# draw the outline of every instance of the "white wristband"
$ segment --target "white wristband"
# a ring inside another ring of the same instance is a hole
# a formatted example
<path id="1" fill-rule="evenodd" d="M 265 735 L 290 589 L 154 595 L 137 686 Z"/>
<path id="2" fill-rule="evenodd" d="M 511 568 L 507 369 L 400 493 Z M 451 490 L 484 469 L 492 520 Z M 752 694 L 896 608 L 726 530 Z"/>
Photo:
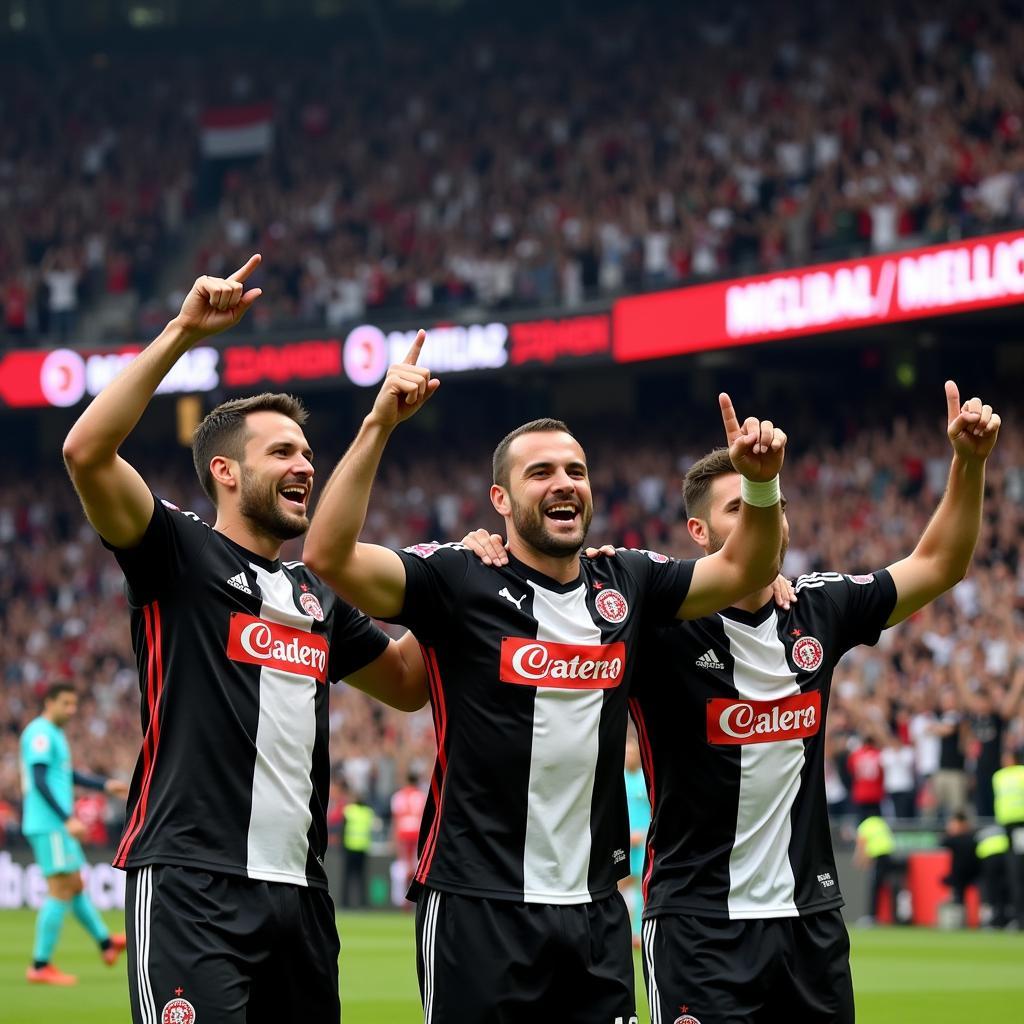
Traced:
<path id="1" fill-rule="evenodd" d="M 741 477 L 741 495 L 742 501 L 749 505 L 757 507 L 770 507 L 780 502 L 781 494 L 778 474 L 770 480 L 762 482 L 752 481 L 744 476 Z"/>

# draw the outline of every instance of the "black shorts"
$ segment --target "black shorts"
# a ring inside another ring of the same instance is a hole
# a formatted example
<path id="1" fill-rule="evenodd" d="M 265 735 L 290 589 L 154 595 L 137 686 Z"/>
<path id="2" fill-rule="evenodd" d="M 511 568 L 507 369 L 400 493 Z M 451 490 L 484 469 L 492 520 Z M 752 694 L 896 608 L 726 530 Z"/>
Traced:
<path id="1" fill-rule="evenodd" d="M 775 1024 L 781 1020 L 807 1024 L 854 1024 L 854 1004 L 849 962 L 849 937 L 839 909 L 802 917 L 748 920 L 732 920 L 669 914 L 652 918 L 643 922 L 643 960 L 652 1024 L 691 1024 L 691 1019 L 702 1024 Z"/>
<path id="2" fill-rule="evenodd" d="M 424 888 L 419 895 L 417 910 L 417 965 L 425 1024 L 537 1024 L 542 1021 L 572 1024 L 636 1024 L 630 920 L 626 906 L 619 892 L 592 903 L 563 906 L 474 898 Z"/>
<path id="3" fill-rule="evenodd" d="M 155 865 L 129 871 L 126 892 L 127 955 L 131 1009 L 134 1024 L 282 1024 L 338 1024 L 341 1015 L 338 988 L 339 944 L 333 902 L 325 890 L 244 878 L 167 865 Z"/>

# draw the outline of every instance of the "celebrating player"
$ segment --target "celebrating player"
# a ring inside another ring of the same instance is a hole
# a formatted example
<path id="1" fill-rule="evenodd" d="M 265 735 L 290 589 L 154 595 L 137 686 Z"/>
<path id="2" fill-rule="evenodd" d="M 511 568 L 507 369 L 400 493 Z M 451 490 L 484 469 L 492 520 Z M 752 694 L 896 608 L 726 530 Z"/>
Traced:
<path id="1" fill-rule="evenodd" d="M 397 708 L 413 709 L 426 702 L 425 678 L 415 641 L 392 642 L 363 615 L 334 596 L 302 563 L 280 561 L 281 543 L 304 533 L 313 478 L 312 453 L 301 429 L 307 413 L 291 395 L 265 395 L 223 403 L 206 416 L 193 435 L 194 466 L 218 513 L 213 526 L 156 498 L 139 474 L 117 453 L 167 372 L 199 340 L 236 324 L 261 294 L 245 283 L 261 260 L 257 254 L 228 279 L 199 277 L 169 326 L 86 409 L 65 440 L 64 458 L 88 518 L 125 571 L 142 696 L 143 745 L 131 787 L 128 821 L 113 863 L 127 870 L 129 986 L 135 1024 L 174 1019 L 239 1024 L 256 1020 L 337 1023 L 340 1014 L 337 973 L 338 937 L 323 864 L 329 779 L 326 681 L 342 678 Z"/>
<path id="2" fill-rule="evenodd" d="M 949 438 L 954 450 L 948 489 L 912 555 L 870 576 L 815 573 L 797 579 L 795 603 L 778 585 L 761 588 L 721 613 L 644 632 L 630 702 L 654 813 L 645 855 L 643 952 L 652 1024 L 698 1019 L 702 1024 L 769 1023 L 780 1019 L 846 1024 L 854 1019 L 849 950 L 824 798 L 824 723 L 834 666 L 856 644 L 874 644 L 883 628 L 902 621 L 964 577 L 980 530 L 985 464 L 999 433 L 1000 418 L 976 398 L 961 406 L 956 385 L 946 383 Z M 685 478 L 684 493 L 690 536 L 711 556 L 740 529 L 741 482 L 724 448 L 696 462 Z M 499 566 L 508 560 L 499 536 L 477 531 L 465 539 L 481 558 Z M 780 562 L 789 543 L 785 520 Z M 587 555 L 612 554 L 612 549 L 589 549 Z"/>
<path id="3" fill-rule="evenodd" d="M 980 529 L 986 460 L 995 443 L 1001 420 L 976 397 L 961 406 L 956 385 L 947 381 L 948 436 L 954 448 L 948 488 L 912 554 L 873 574 L 812 573 L 796 580 L 797 601 L 787 610 L 775 606 L 770 589 L 758 590 L 720 614 L 658 630 L 644 640 L 631 705 L 655 812 L 647 844 L 644 962 L 652 1022 L 673 1022 L 684 1008 L 703 1024 L 789 1020 L 841 1024 L 854 1020 L 848 937 L 839 909 L 842 905 L 824 798 L 824 722 L 834 668 L 844 652 L 859 644 L 875 644 L 882 629 L 900 622 L 964 578 Z M 704 457 L 687 474 L 684 490 L 690 536 L 710 556 L 739 528 L 740 482 L 723 450 Z"/>
<path id="4" fill-rule="evenodd" d="M 47 882 L 48 894 L 37 917 L 32 966 L 27 971 L 28 982 L 66 986 L 76 984 L 76 977 L 62 972 L 50 962 L 68 908 L 100 947 L 103 960 L 112 966 L 127 943 L 124 934 L 111 934 L 84 889 L 80 870 L 85 860 L 79 840 L 85 835 L 85 826 L 73 816 L 73 787 L 77 785 L 123 798 L 129 795 L 126 782 L 73 771 L 70 752 L 63 728 L 77 711 L 77 694 L 71 683 L 59 682 L 49 686 L 44 697 L 42 713 L 27 725 L 21 736 L 20 747 L 23 788 L 23 831 Z"/>
<path id="5" fill-rule="evenodd" d="M 418 967 L 426 1020 L 464 1024 L 545 1019 L 586 1022 L 635 1019 L 629 918 L 615 883 L 628 872 L 629 846 L 622 767 L 627 715 L 626 696 L 640 624 L 708 614 L 773 579 L 782 542 L 777 480 L 786 438 L 768 422 L 749 419 L 741 427 L 726 395 L 720 400 L 732 457 L 745 478 L 740 530 L 714 557 L 694 563 L 638 550 L 581 566 L 579 555 L 593 511 L 585 452 L 563 423 L 547 418 L 513 430 L 494 451 L 491 501 L 508 526 L 510 565 L 489 568 L 461 545 L 420 544 L 400 552 L 358 542 L 374 477 L 390 432 L 429 401 L 440 383 L 416 363 L 425 337 L 420 331 L 405 363 L 391 367 L 371 412 L 328 484 L 306 541 L 304 556 L 322 577 L 370 613 L 408 624 L 424 647 L 439 752 L 421 832 L 421 856 L 416 874 Z"/>

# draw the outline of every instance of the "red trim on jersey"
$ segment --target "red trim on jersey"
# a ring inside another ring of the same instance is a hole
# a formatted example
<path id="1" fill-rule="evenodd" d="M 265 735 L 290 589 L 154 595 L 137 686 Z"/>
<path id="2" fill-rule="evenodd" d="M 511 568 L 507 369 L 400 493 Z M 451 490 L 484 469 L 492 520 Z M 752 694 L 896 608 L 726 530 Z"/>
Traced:
<path id="1" fill-rule="evenodd" d="M 630 698 L 628 703 L 637 733 L 642 765 L 647 785 L 649 801 L 653 812 L 655 804 L 655 784 L 653 760 L 646 723 L 638 700 Z M 647 867 L 642 880 L 642 894 L 645 904 L 648 898 L 648 891 L 653 868 L 655 852 L 650 838 L 647 844 Z"/>
<path id="2" fill-rule="evenodd" d="M 143 608 L 148 653 L 146 699 L 149 718 L 142 748 L 143 762 L 143 773 L 139 797 L 112 864 L 123 869 L 132 846 L 144 824 L 160 735 L 159 705 L 163 687 L 162 638 L 159 604 L 154 602 Z"/>
<path id="3" fill-rule="evenodd" d="M 421 645 L 421 650 L 426 668 L 437 743 L 437 757 L 430 785 L 434 808 L 434 817 L 421 854 L 415 877 L 420 884 L 425 884 L 436 849 L 440 823 L 447 759 L 446 746 L 447 712 L 436 651 Z"/>

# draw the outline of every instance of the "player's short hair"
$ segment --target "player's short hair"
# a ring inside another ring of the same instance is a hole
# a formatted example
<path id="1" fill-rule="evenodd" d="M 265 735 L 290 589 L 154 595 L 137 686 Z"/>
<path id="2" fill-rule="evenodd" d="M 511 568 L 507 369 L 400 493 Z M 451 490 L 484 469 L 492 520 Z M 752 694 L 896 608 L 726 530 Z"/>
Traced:
<path id="1" fill-rule="evenodd" d="M 736 472 L 729 455 L 728 448 L 722 447 L 713 450 L 697 461 L 685 475 L 683 483 L 683 497 L 687 517 L 707 520 L 710 509 L 711 488 L 715 479 L 724 475 Z"/>
<path id="2" fill-rule="evenodd" d="M 48 686 L 44 692 L 42 700 L 44 706 L 64 693 L 77 693 L 76 687 L 69 681 L 63 680 L 52 683 Z"/>
<path id="3" fill-rule="evenodd" d="M 300 426 L 304 425 L 309 413 L 299 398 L 283 393 L 263 393 L 249 398 L 235 399 L 222 403 L 209 412 L 195 429 L 192 439 L 193 460 L 197 474 L 204 490 L 216 507 L 217 495 L 210 467 L 211 458 L 220 455 L 242 462 L 249 434 L 246 425 L 246 417 L 255 412 L 271 411 L 280 413 L 290 418 Z"/>
<path id="4" fill-rule="evenodd" d="M 528 433 L 551 432 L 561 432 L 567 434 L 575 440 L 575 436 L 564 421 L 552 418 L 542 418 L 525 423 L 511 431 L 500 441 L 493 454 L 492 463 L 493 482 L 507 489 L 510 485 L 509 449 L 513 441 L 517 438 Z"/>

